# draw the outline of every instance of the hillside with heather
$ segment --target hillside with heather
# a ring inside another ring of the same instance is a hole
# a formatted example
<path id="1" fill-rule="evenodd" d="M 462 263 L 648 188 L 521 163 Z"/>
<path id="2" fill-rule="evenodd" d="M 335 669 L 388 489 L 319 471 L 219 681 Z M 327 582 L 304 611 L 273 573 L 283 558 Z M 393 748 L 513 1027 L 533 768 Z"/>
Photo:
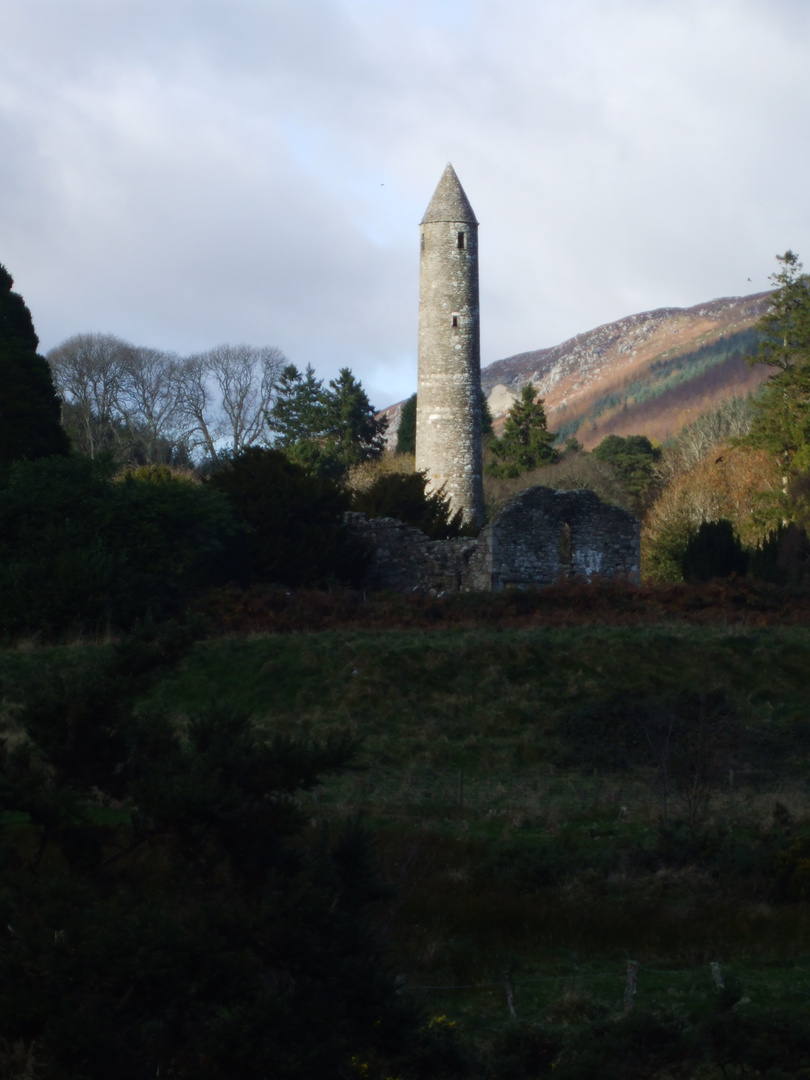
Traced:
<path id="1" fill-rule="evenodd" d="M 745 358 L 756 352 L 757 336 L 754 327 L 766 309 L 769 292 L 749 296 L 717 299 L 688 308 L 664 308 L 629 316 L 578 335 L 556 346 L 522 353 L 494 362 L 482 370 L 482 383 L 496 421 L 505 415 L 522 386 L 531 380 L 545 399 L 550 428 L 566 437 L 574 434 L 589 449 L 609 434 L 626 435 L 640 433 L 663 442 L 707 410 L 733 397 L 750 395 L 770 374 L 764 366 L 751 367 Z"/>

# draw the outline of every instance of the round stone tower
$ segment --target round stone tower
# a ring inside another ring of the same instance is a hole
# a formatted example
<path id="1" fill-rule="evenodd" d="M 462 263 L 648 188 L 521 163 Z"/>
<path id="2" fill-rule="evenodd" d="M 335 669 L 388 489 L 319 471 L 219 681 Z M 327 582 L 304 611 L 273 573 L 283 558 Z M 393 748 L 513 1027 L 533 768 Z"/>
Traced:
<path id="1" fill-rule="evenodd" d="M 443 487 L 454 511 L 462 509 L 465 521 L 480 525 L 483 515 L 479 304 L 477 220 L 452 165 L 448 163 L 420 225 L 421 238 L 416 447 L 416 468 L 427 472 L 430 491 Z"/>

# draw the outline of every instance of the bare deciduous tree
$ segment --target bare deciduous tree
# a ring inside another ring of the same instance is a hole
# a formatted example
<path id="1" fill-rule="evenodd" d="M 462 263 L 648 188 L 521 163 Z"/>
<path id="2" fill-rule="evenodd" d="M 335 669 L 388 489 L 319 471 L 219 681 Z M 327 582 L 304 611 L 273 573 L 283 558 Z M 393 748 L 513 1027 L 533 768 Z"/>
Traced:
<path id="1" fill-rule="evenodd" d="M 137 431 L 147 462 L 153 463 L 168 449 L 176 452 L 184 443 L 178 405 L 178 375 L 180 360 L 175 354 L 145 347 L 131 349 L 126 363 L 122 405 L 128 427 Z"/>
<path id="2" fill-rule="evenodd" d="M 67 426 L 73 428 L 72 435 L 82 451 L 93 458 L 102 449 L 120 439 L 124 417 L 122 402 L 127 367 L 131 361 L 133 347 L 115 336 L 106 334 L 80 334 L 72 337 L 50 351 L 47 357 L 52 371 L 55 384 L 68 410 Z"/>
<path id="3" fill-rule="evenodd" d="M 229 449 L 236 454 L 259 439 L 266 427 L 266 415 L 270 406 L 275 383 L 287 360 L 281 350 L 275 347 L 221 346 L 209 353 L 212 374 L 221 395 L 221 407 L 228 431 Z"/>
<path id="4" fill-rule="evenodd" d="M 63 400 L 63 421 L 78 448 L 93 458 L 102 449 L 113 447 L 131 460 L 152 462 L 196 450 L 215 460 L 222 447 L 235 454 L 262 438 L 276 380 L 287 359 L 276 347 L 224 346 L 183 359 L 162 350 L 133 346 L 110 334 L 81 334 L 67 339 L 48 354 L 56 386 Z"/>
<path id="5" fill-rule="evenodd" d="M 208 377 L 209 373 L 203 355 L 188 357 L 180 363 L 176 376 L 179 412 L 184 429 L 184 436 L 187 440 L 192 451 L 200 449 L 210 458 L 215 460 L 217 456 L 216 445 L 220 435 L 220 421 L 216 408 L 216 397 Z"/>
<path id="6" fill-rule="evenodd" d="M 666 485 L 698 466 L 717 446 L 727 445 L 731 440 L 744 437 L 751 428 L 752 408 L 750 399 L 736 397 L 725 402 L 716 409 L 701 415 L 693 422 L 681 430 L 671 444 L 665 447 L 662 457 L 655 467 L 661 481 Z"/>
<path id="7" fill-rule="evenodd" d="M 273 347 L 234 346 L 224 345 L 207 352 L 190 357 L 181 364 L 178 376 L 179 399 L 187 430 L 194 443 L 213 459 L 217 458 L 217 447 L 221 440 L 227 440 L 226 449 L 235 454 L 259 440 L 263 433 L 276 379 L 287 361 L 280 349 Z"/>

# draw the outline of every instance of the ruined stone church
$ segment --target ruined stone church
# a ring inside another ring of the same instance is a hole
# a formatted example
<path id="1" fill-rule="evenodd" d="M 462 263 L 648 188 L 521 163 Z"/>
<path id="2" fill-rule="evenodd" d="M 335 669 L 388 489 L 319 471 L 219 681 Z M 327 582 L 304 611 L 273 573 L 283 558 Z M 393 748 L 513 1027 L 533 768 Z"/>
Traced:
<path id="1" fill-rule="evenodd" d="M 591 491 L 561 491 L 535 486 L 520 493 L 474 538 L 432 541 L 416 529 L 392 519 L 367 519 L 361 514 L 347 515 L 350 526 L 372 549 L 366 586 L 404 591 L 498 591 L 506 588 L 550 585 L 563 578 L 584 579 L 622 577 L 635 582 L 639 578 L 640 524 L 629 512 L 604 503 Z M 427 473 L 429 490 L 443 489 L 454 511 L 461 510 L 466 521 L 480 527 L 484 514 L 483 486 L 478 259 L 478 221 L 452 165 L 448 163 L 420 224 L 420 264 L 416 468 Z"/>

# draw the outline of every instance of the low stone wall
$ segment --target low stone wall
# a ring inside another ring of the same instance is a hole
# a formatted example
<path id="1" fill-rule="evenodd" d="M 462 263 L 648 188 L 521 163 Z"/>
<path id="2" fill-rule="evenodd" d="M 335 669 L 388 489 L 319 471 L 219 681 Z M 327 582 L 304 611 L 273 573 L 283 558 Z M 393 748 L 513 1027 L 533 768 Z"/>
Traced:
<path id="1" fill-rule="evenodd" d="M 348 513 L 344 518 L 354 534 L 371 549 L 372 556 L 363 585 L 368 589 L 434 593 L 463 590 L 470 558 L 476 552 L 477 540 L 472 538 L 432 541 L 421 531 L 392 518 L 367 519 L 364 514 Z"/>
<path id="2" fill-rule="evenodd" d="M 639 579 L 640 549 L 640 524 L 625 510 L 603 503 L 592 491 L 560 491 L 536 486 L 521 493 L 474 539 L 431 541 L 417 529 L 390 518 L 367 520 L 363 514 L 348 514 L 346 520 L 353 532 L 371 548 L 372 556 L 364 585 L 371 590 L 388 589 L 401 592 L 488 591 L 549 585 L 566 578 L 581 580 L 622 576 L 636 583 Z"/>

